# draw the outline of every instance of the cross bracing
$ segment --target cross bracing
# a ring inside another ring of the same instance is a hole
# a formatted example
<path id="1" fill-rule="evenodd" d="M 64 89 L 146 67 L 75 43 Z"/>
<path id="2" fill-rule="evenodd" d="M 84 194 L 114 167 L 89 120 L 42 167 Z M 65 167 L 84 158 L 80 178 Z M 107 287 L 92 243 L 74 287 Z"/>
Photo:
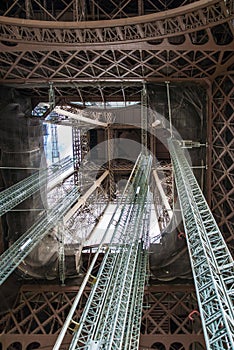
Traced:
<path id="1" fill-rule="evenodd" d="M 99 349 L 136 349 L 139 341 L 139 331 L 143 296 L 147 262 L 145 249 L 147 248 L 147 235 L 149 219 L 149 212 L 148 179 L 150 174 L 151 160 L 148 156 L 141 156 L 138 159 L 127 186 L 126 186 L 125 196 L 112 219 L 111 224 L 115 226 L 114 232 L 110 243 L 107 247 L 104 257 L 89 298 L 80 321 L 80 326 L 74 335 L 69 349 L 89 349 L 96 344 Z"/>
<path id="2" fill-rule="evenodd" d="M 75 187 L 56 205 L 49 212 L 38 219 L 29 230 L 28 230 L 4 252 L 1 256 L 1 261 L 0 284 L 2 284 L 17 267 L 32 250 L 38 243 L 48 232 L 51 229 L 58 223 L 69 210 L 72 205 L 76 202 L 80 194 L 77 187 Z"/>
<path id="3" fill-rule="evenodd" d="M 184 225 L 186 232 L 190 257 L 199 306 L 201 315 L 204 334 L 207 346 L 207 349 L 216 350 L 227 348 L 234 349 L 234 262 L 232 257 L 222 236 L 193 173 L 185 156 L 177 141 L 168 140 L 173 163 L 176 183 L 180 202 Z"/>
<path id="4" fill-rule="evenodd" d="M 152 1 L 138 1 L 130 0 L 121 2 L 121 8 L 115 1 L 92 1 L 93 11 L 86 16 L 79 17 L 79 5 L 85 12 L 92 9 L 83 1 L 72 0 L 56 1 L 56 7 L 50 6 L 47 2 L 43 5 L 35 1 L 7 1 L 1 10 L 0 23 L 0 62 L 1 66 L 0 83 L 26 89 L 32 89 L 34 97 L 40 97 L 37 101 L 48 100 L 48 92 L 49 82 L 54 84 L 56 99 L 61 100 L 65 97 L 70 100 L 75 96 L 80 102 L 122 100 L 139 100 L 141 89 L 137 84 L 143 81 L 151 82 L 169 80 L 211 80 L 231 69 L 233 62 L 232 50 L 234 9 L 232 1 L 211 0 L 207 1 L 185 1 L 160 1 L 159 7 Z M 78 16 L 74 21 L 74 16 Z"/>
<path id="5" fill-rule="evenodd" d="M 0 216 L 4 214 L 16 206 L 29 197 L 41 188 L 51 181 L 54 180 L 62 174 L 67 170 L 72 167 L 73 161 L 70 157 L 66 157 L 57 163 L 54 164 L 49 167 L 44 169 L 42 168 L 37 171 L 32 175 L 24 179 L 10 187 L 0 193 Z"/>

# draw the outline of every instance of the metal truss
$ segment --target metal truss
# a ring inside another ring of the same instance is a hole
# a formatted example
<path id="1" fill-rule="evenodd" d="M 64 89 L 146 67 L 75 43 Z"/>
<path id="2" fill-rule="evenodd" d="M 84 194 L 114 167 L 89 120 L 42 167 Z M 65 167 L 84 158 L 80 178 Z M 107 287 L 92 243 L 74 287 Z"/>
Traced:
<path id="1" fill-rule="evenodd" d="M 173 201 L 172 194 L 172 185 L 171 187 L 172 179 L 172 168 L 171 164 L 167 164 L 164 168 L 162 166 L 158 169 L 153 169 L 152 173 L 154 180 L 153 185 L 153 189 L 155 208 L 157 215 L 159 227 L 161 232 L 167 227 L 169 223 L 173 216 L 172 199 Z M 153 241 L 158 239 L 157 235 L 153 240 Z"/>
<path id="2" fill-rule="evenodd" d="M 94 280 L 94 285 L 80 321 L 80 326 L 74 334 L 74 336 L 69 349 L 88 349 L 96 344 L 97 348 L 114 349 L 137 349 L 136 345 L 139 341 L 139 333 L 140 313 L 142 301 L 146 271 L 146 259 L 143 245 L 145 240 L 143 231 L 146 227 L 144 223 L 148 221 L 147 203 L 148 181 L 151 165 L 151 159 L 142 155 L 138 160 L 126 188 L 125 199 L 112 219 L 107 230 L 114 224 L 115 228 L 111 241 L 108 247 L 97 276 Z M 129 338 L 126 333 L 127 329 L 132 332 L 133 337 Z M 139 301 L 134 305 L 135 300 Z"/>
<path id="3" fill-rule="evenodd" d="M 209 163 L 210 177 L 208 182 L 209 194 L 208 192 L 209 201 L 213 214 L 234 257 L 234 203 L 233 199 L 234 191 L 234 164 L 233 160 L 234 144 L 234 117 L 233 113 L 234 107 L 234 102 L 233 98 L 234 94 L 234 76 L 230 74 L 226 74 L 217 78 L 213 83 L 212 89 L 211 106 L 212 111 L 209 123 L 209 129 L 210 137 L 209 142 L 210 146 L 209 153 L 210 154 Z"/>
<path id="4" fill-rule="evenodd" d="M 118 42 L 135 41 L 139 42 L 148 39 L 153 40 L 190 33 L 196 30 L 204 30 L 217 24 L 221 24 L 232 20 L 233 10 L 234 10 L 230 2 L 225 4 L 219 0 L 208 0 L 205 5 L 203 1 L 198 1 L 193 6 L 185 5 L 182 11 L 180 7 L 171 10 L 164 13 L 156 13 L 146 16 L 143 24 L 141 18 L 129 20 L 127 24 L 125 19 L 120 19 L 117 21 L 113 21 L 107 25 L 106 23 L 97 25 L 95 22 L 90 22 L 88 26 L 84 26 L 82 22 L 73 22 L 70 26 L 62 27 L 60 23 L 55 20 L 51 20 L 49 25 L 40 21 L 36 21 L 34 25 L 29 21 L 22 24 L 22 20 L 13 19 L 5 16 L 0 18 L 1 40 L 17 42 L 44 43 L 45 45 L 49 43 L 57 44 L 61 45 L 90 43 L 92 44 L 99 43 L 113 43 Z"/>
<path id="5" fill-rule="evenodd" d="M 141 136 L 142 152 L 146 152 L 146 151 L 148 148 L 147 136 L 148 124 L 148 108 L 147 93 L 147 89 L 145 84 L 143 84 L 142 94 L 141 99 Z"/>
<path id="6" fill-rule="evenodd" d="M 78 185 L 79 183 L 79 176 L 78 172 L 81 164 L 82 159 L 81 140 L 81 130 L 77 127 L 73 126 L 72 129 L 72 145 L 73 149 L 74 167 L 74 181 L 75 185 Z"/>
<path id="7" fill-rule="evenodd" d="M 128 0 L 122 1 L 120 6 L 117 0 L 108 1 L 102 0 L 91 0 L 89 6 L 85 0 L 56 0 L 56 8 L 49 3 L 40 3 L 36 0 L 27 1 L 21 1 L 7 0 L 1 10 L 0 15 L 13 17 L 17 14 L 24 18 L 38 20 L 74 21 L 95 20 L 112 19 L 144 15 L 154 12 L 170 9 L 179 5 L 176 0 L 170 0 L 166 2 L 155 3 L 150 0 L 138 0 L 137 5 L 134 0 Z M 179 7 L 190 2 L 187 0 L 181 0 Z"/>
<path id="8" fill-rule="evenodd" d="M 174 169 L 176 183 L 181 206 L 182 215 L 188 242 L 188 247 L 194 278 L 200 312 L 202 321 L 205 340 L 208 348 L 213 350 L 226 348 L 234 348 L 234 263 L 230 253 L 215 221 L 199 186 L 184 154 L 177 141 L 169 140 L 169 148 L 171 153 Z"/>
<path id="9" fill-rule="evenodd" d="M 113 140 L 114 136 L 113 129 L 112 129 L 109 124 L 108 126 L 105 133 L 107 142 L 107 153 L 108 161 L 109 179 L 109 195 L 111 200 L 113 199 L 115 190 L 114 173 L 113 175 L 112 164 L 113 156 L 114 152 L 113 147 Z M 113 123 L 113 120 L 110 120 L 111 123 Z"/>
<path id="10" fill-rule="evenodd" d="M 92 125 L 103 127 L 107 127 L 108 125 L 107 123 L 99 120 L 101 118 L 105 118 L 105 111 L 101 112 L 93 111 L 88 109 L 82 110 L 78 108 L 69 106 L 59 106 L 61 107 L 56 107 L 54 110 L 58 115 L 64 117 L 70 121 L 73 125 L 78 124 L 75 126 L 86 127 Z"/>
<path id="11" fill-rule="evenodd" d="M 22 350 L 28 349 L 30 345 L 38 343 L 40 347 L 47 350 L 51 350 L 79 290 L 78 286 L 32 285 L 23 285 L 20 290 L 14 304 L 11 308 L 11 310 L 1 314 L 0 325 L 1 338 L 0 342 L 3 350 L 7 350 L 11 344 L 16 342 L 21 345 Z M 192 312 L 198 308 L 194 288 L 191 284 L 179 285 L 165 285 L 149 286 L 145 288 L 143 305 L 142 309 L 141 336 L 139 349 L 152 348 L 161 345 L 161 349 L 168 349 L 201 350 L 205 349 L 200 318 L 195 312 L 191 317 Z M 90 293 L 90 287 L 86 287 L 74 314 L 74 320 L 79 320 Z M 70 330 L 65 337 L 64 341 L 61 346 L 61 349 L 66 349 L 72 338 L 72 331 Z M 76 326 L 75 322 L 71 328 Z M 179 343 L 182 347 L 177 347 Z"/>
<path id="12" fill-rule="evenodd" d="M 75 188 L 69 192 L 65 198 L 64 198 L 47 213 L 38 219 L 29 230 L 28 230 L 3 253 L 0 258 L 1 265 L 0 280 L 1 285 L 17 267 L 32 250 L 38 243 L 48 232 L 52 228 L 59 222 L 69 210 L 72 205 L 76 202 L 79 197 L 79 193 L 77 188 Z"/>
<path id="13" fill-rule="evenodd" d="M 65 262 L 65 251 L 64 247 L 65 243 L 64 236 L 65 229 L 64 225 L 60 222 L 57 227 L 57 232 L 59 240 L 58 258 L 59 276 L 60 280 L 62 285 L 64 285 L 66 275 Z"/>
<path id="14" fill-rule="evenodd" d="M 56 89 L 58 97 L 66 97 L 62 92 L 67 90 L 67 96 L 70 98 L 75 94 L 80 101 L 97 101 L 97 95 L 99 100 L 103 100 L 102 93 L 107 97 L 109 101 L 116 100 L 121 91 L 127 84 L 126 97 L 133 97 L 137 91 L 137 99 L 140 100 L 139 93 L 141 89 L 134 87 L 129 87 L 131 80 L 133 84 L 138 83 L 143 80 L 152 81 L 159 81 L 166 78 L 174 80 L 212 78 L 227 67 L 233 63 L 233 55 L 229 51 L 224 56 L 223 46 L 213 48 L 207 45 L 202 51 L 198 51 L 198 45 L 185 46 L 178 44 L 175 49 L 175 45 L 157 45 L 157 48 L 150 46 L 140 48 L 135 46 L 132 48 L 111 50 L 93 47 L 87 50 L 74 50 L 74 46 L 69 50 L 61 49 L 58 51 L 51 46 L 48 50 L 39 48 L 35 51 L 26 48 L 20 56 L 18 52 L 1 50 L 0 58 L 1 70 L 0 83 L 20 84 L 22 80 L 28 84 L 23 88 L 33 88 L 35 96 L 38 93 L 48 101 L 48 92 L 47 81 L 52 80 Z M 85 89 L 85 84 L 90 87 L 90 96 L 88 100 L 83 92 Z M 116 87 L 111 83 L 114 79 L 117 84 Z M 128 82 L 126 83 L 117 83 L 121 80 Z M 102 92 L 100 91 L 100 84 L 102 85 Z M 94 83 L 99 80 L 99 84 Z"/>
<path id="15" fill-rule="evenodd" d="M 171 285 L 167 284 L 161 285 L 145 287 L 144 299 L 142 311 L 141 332 L 140 350 L 149 349 L 191 350 L 202 350 L 206 349 L 202 330 L 201 320 L 199 315 L 197 301 L 195 293 L 194 286 L 189 284 Z"/>
<path id="16" fill-rule="evenodd" d="M 51 124 L 51 133 L 52 151 L 52 163 L 59 162 L 60 158 L 60 155 L 58 143 L 58 134 L 57 125 L 53 124 Z"/>
<path id="17" fill-rule="evenodd" d="M 140 100 L 141 89 L 137 83 L 144 81 L 181 80 L 191 79 L 196 80 L 212 79 L 230 67 L 233 62 L 233 57 L 231 47 L 233 40 L 233 28 L 232 21 L 234 14 L 232 2 L 219 0 L 199 1 L 194 2 L 193 6 L 187 5 L 165 11 L 162 4 L 159 13 L 153 2 L 145 0 L 143 7 L 147 8 L 146 3 L 151 3 L 153 13 L 147 16 L 130 18 L 127 24 L 125 18 L 113 20 L 104 23 L 92 21 L 87 22 L 66 22 L 63 27 L 57 18 L 52 18 L 47 22 L 25 20 L 7 17 L 15 7 L 24 8 L 24 2 L 8 2 L 10 12 L 5 11 L 0 19 L 0 84 L 13 84 L 18 87 L 33 89 L 33 94 L 48 101 L 48 84 L 52 82 L 58 99 L 64 99 L 71 100 L 74 96 L 83 103 L 87 101 L 103 101 L 124 100 Z M 120 13 L 116 1 L 110 1 L 109 6 L 117 6 L 115 10 L 122 16 L 122 10 L 128 7 L 132 1 L 122 2 Z M 58 16 L 67 1 L 56 1 Z M 82 4 L 75 0 L 66 3 L 69 9 L 73 8 L 73 4 Z M 25 17 L 24 9 L 17 14 Z M 103 4 L 98 3 L 100 13 Z M 46 9 L 47 17 L 51 9 Z M 86 88 L 81 85 L 86 83 Z"/>
<path id="18" fill-rule="evenodd" d="M 42 169 L 34 174 L 24 179 L 12 186 L 8 188 L 0 193 L 0 215 L 4 214 L 22 202 L 37 191 L 42 187 L 46 185 L 46 183 L 55 179 L 62 174 L 72 166 L 73 162 L 70 157 L 66 157 L 59 162 L 52 165 L 46 169 Z"/>
<path id="19" fill-rule="evenodd" d="M 103 214 L 108 204 L 108 196 L 106 192 L 103 188 L 99 185 L 93 193 L 87 198 L 83 204 L 76 212 L 66 223 L 66 228 L 64 233 L 65 237 L 66 243 L 70 244 L 74 244 L 81 243 L 82 247 L 97 223 L 100 218 Z M 79 233 L 79 238 L 77 237 L 77 233 Z"/>
<path id="20" fill-rule="evenodd" d="M 28 349 L 30 344 L 37 343 L 43 348 L 48 349 L 52 349 L 54 343 L 59 332 L 62 327 L 67 314 L 72 305 L 78 291 L 80 287 L 74 286 L 62 286 L 51 285 L 47 286 L 39 285 L 23 285 L 20 290 L 11 311 L 7 311 L 1 315 L 0 326 L 1 339 L 0 341 L 3 350 L 9 349 L 10 344 L 16 342 L 21 344 L 23 350 Z M 90 293 L 90 287 L 86 287 L 75 313 L 74 317 L 79 318 Z M 64 343 L 69 343 L 71 339 L 71 334 L 67 334 Z"/>

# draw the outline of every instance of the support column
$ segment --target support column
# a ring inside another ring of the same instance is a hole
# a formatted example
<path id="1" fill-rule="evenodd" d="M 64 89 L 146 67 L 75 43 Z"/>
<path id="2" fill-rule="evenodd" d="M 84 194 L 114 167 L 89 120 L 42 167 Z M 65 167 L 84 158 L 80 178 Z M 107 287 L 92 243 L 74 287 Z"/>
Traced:
<path id="1" fill-rule="evenodd" d="M 229 74 L 217 77 L 213 83 L 212 88 L 211 132 L 212 130 L 211 138 L 211 182 L 210 186 L 211 198 L 211 203 L 210 205 L 214 216 L 227 243 L 233 256 L 234 256 L 234 203 L 233 199 L 234 193 L 234 158 L 233 154 L 234 150 L 234 130 L 233 126 L 234 122 L 234 74 Z"/>

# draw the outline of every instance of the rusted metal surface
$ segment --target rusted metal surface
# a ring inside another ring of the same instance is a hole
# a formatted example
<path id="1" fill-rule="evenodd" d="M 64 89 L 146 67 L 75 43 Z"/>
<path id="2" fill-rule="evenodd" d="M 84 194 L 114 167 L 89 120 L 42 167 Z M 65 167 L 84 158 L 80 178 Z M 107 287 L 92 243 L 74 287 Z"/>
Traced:
<path id="1" fill-rule="evenodd" d="M 165 11 L 150 14 L 143 17 L 129 17 L 127 22 L 123 19 L 101 21 L 75 22 L 60 22 L 53 18 L 49 21 L 37 20 L 25 20 L 3 16 L 0 18 L 1 32 L 1 39 L 11 42 L 24 43 L 46 44 L 51 43 L 52 45 L 61 44 L 67 45 L 72 44 L 80 45 L 84 44 L 117 43 L 123 43 L 136 41 L 155 40 L 181 35 L 187 35 L 198 30 L 206 30 L 216 25 L 231 21 L 233 17 L 233 7 L 224 4 L 219 0 L 201 0 L 184 6 Z M 208 37 L 205 41 L 209 41 Z"/>
<path id="2" fill-rule="evenodd" d="M 36 0 L 27 0 L 23 1 L 7 0 L 1 8 L 1 15 L 13 17 L 17 14 L 28 19 L 32 19 L 61 21 L 61 20 L 74 21 L 99 20 L 108 19 L 123 18 L 148 14 L 153 12 L 157 12 L 185 5 L 186 4 L 195 2 L 192 0 L 183 0 L 179 1 L 175 0 L 170 0 L 164 3 L 163 1 L 155 3 L 151 0 L 137 0 L 137 5 L 135 0 L 123 0 L 119 5 L 117 1 L 93 0 L 89 1 L 89 5 L 88 7 L 85 0 L 56 0 L 56 8 L 50 3 L 44 2 L 40 3 Z"/>

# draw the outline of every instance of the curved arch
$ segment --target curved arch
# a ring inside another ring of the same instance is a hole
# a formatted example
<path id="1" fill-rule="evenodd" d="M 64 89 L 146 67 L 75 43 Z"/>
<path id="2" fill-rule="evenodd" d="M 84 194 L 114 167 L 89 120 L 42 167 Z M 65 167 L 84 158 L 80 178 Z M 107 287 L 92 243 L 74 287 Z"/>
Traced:
<path id="1" fill-rule="evenodd" d="M 185 34 L 200 30 L 230 21 L 233 16 L 232 12 L 227 12 L 222 0 L 207 0 L 206 2 L 199 0 L 194 3 L 179 7 L 174 9 L 136 17 L 129 17 L 127 22 L 125 18 L 121 19 L 105 20 L 101 21 L 69 22 L 44 21 L 34 20 L 26 20 L 19 18 L 13 18 L 0 16 L 0 41 L 13 41 L 29 43 L 49 43 L 54 46 L 64 44 L 64 45 L 73 44 L 80 46 L 86 43 L 100 45 L 104 43 L 115 44 L 133 42 L 141 42 L 147 40 L 153 40 L 176 36 Z"/>
<path id="2" fill-rule="evenodd" d="M 185 350 L 185 347 L 183 346 L 184 345 L 178 342 L 175 342 L 171 344 L 169 350 Z"/>
<path id="3" fill-rule="evenodd" d="M 194 342 L 190 344 L 189 349 L 190 350 L 205 350 L 205 347 L 199 342 Z"/>
<path id="4" fill-rule="evenodd" d="M 14 342 L 8 346 L 7 349 L 8 350 L 22 350 L 22 344 L 19 342 Z"/>
<path id="5" fill-rule="evenodd" d="M 41 345 L 40 344 L 39 342 L 31 342 L 33 343 L 28 344 L 26 348 L 26 350 L 30 350 L 39 349 Z"/>

